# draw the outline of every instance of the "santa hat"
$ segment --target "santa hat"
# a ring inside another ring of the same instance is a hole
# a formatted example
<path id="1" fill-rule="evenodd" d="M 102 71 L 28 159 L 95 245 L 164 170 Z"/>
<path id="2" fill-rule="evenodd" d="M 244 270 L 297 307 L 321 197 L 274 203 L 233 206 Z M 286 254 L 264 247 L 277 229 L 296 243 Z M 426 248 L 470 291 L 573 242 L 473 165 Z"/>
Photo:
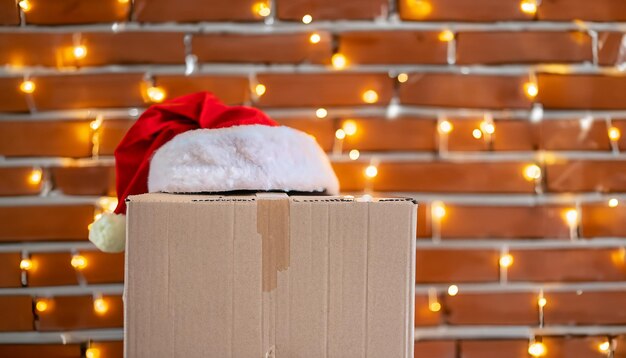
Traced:
<path id="1" fill-rule="evenodd" d="M 148 108 L 130 129 L 115 151 L 118 203 L 114 213 L 104 214 L 92 224 L 88 237 L 101 251 L 112 252 L 123 251 L 125 246 L 126 198 L 131 195 L 153 192 L 185 193 L 218 192 L 241 190 L 266 191 L 286 191 L 338 193 L 338 181 L 326 156 L 313 137 L 297 130 L 279 125 L 258 109 L 241 106 L 226 106 L 210 93 L 202 92 L 180 97 Z"/>

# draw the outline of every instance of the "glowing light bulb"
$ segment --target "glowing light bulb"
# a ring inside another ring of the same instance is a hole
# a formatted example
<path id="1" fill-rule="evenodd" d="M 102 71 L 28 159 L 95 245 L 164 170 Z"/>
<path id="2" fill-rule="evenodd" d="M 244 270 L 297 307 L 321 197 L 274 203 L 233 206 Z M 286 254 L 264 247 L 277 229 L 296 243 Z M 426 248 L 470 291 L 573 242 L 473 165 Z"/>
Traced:
<path id="1" fill-rule="evenodd" d="M 547 305 L 547 299 L 544 297 L 539 297 L 538 300 L 538 306 L 543 308 L 544 307 Z"/>
<path id="2" fill-rule="evenodd" d="M 445 120 L 441 122 L 440 121 L 438 128 L 441 133 L 449 133 L 453 130 L 453 126 L 449 121 Z"/>
<path id="3" fill-rule="evenodd" d="M 255 87 L 255 92 L 257 96 L 261 96 L 265 94 L 266 92 L 266 86 L 262 84 L 257 84 Z"/>
<path id="4" fill-rule="evenodd" d="M 163 101 L 165 99 L 166 95 L 166 94 L 163 88 L 158 86 L 152 86 L 148 88 L 147 87 L 146 93 L 148 97 L 151 102 L 159 103 Z"/>
<path id="5" fill-rule="evenodd" d="M 547 351 L 545 344 L 541 342 L 534 342 L 529 345 L 528 349 L 528 353 L 533 357 L 541 357 L 546 355 Z"/>
<path id="6" fill-rule="evenodd" d="M 499 263 L 501 267 L 505 267 L 506 268 L 510 267 L 513 263 L 514 260 L 512 255 L 508 254 L 505 254 L 500 257 Z"/>
<path id="7" fill-rule="evenodd" d="M 345 68 L 347 64 L 347 60 L 345 56 L 343 54 L 337 53 L 331 57 L 331 61 L 332 65 L 335 69 L 340 70 Z"/>
<path id="8" fill-rule="evenodd" d="M 438 302 L 431 302 L 429 305 L 429 307 L 430 311 L 435 312 L 439 312 L 441 309 L 441 304 Z"/>
<path id="9" fill-rule="evenodd" d="M 534 164 L 530 164 L 526 166 L 525 166 L 523 170 L 523 175 L 526 180 L 530 181 L 534 181 L 540 179 L 542 174 L 541 169 L 538 165 Z"/>
<path id="10" fill-rule="evenodd" d="M 43 299 L 40 299 L 36 301 L 35 307 L 38 312 L 44 312 L 48 310 L 49 308 L 49 304 L 47 300 Z"/>
<path id="11" fill-rule="evenodd" d="M 459 290 L 458 286 L 456 285 L 450 285 L 448 288 L 448 295 L 452 296 L 456 296 L 458 294 Z"/>
<path id="12" fill-rule="evenodd" d="M 535 0 L 522 0 L 520 3 L 520 8 L 522 12 L 530 15 L 534 15 L 537 11 L 538 7 L 537 1 Z"/>
<path id="13" fill-rule="evenodd" d="M 481 131 L 488 134 L 493 134 L 495 131 L 495 126 L 494 124 L 489 122 L 483 121 L 482 123 L 481 121 L 480 127 Z"/>
<path id="14" fill-rule="evenodd" d="M 616 127 L 611 127 L 610 129 L 609 127 L 608 133 L 609 139 L 612 141 L 617 141 L 621 138 L 621 134 L 620 130 Z"/>
<path id="15" fill-rule="evenodd" d="M 472 131 L 472 135 L 475 139 L 479 139 L 482 138 L 482 131 L 479 129 L 477 128 Z"/>
<path id="16" fill-rule="evenodd" d="M 258 2 L 253 5 L 252 10 L 253 12 L 262 17 L 266 17 L 270 15 L 271 11 L 271 10 L 267 3 L 265 2 Z"/>
<path id="17" fill-rule="evenodd" d="M 365 170 L 365 173 L 366 177 L 371 178 L 377 177 L 378 171 L 377 167 L 373 165 L 369 165 Z"/>
<path id="18" fill-rule="evenodd" d="M 30 1 L 28 0 L 20 0 L 18 3 L 19 6 L 22 11 L 26 13 L 27 12 L 28 12 L 32 9 L 32 5 Z"/>
<path id="19" fill-rule="evenodd" d="M 335 133 L 335 137 L 340 140 L 343 140 L 346 136 L 346 134 L 344 130 L 342 129 L 337 129 Z"/>
<path id="20" fill-rule="evenodd" d="M 357 125 L 355 121 L 353 120 L 347 120 L 343 122 L 342 128 L 346 135 L 349 136 L 356 134 L 357 130 Z"/>
<path id="21" fill-rule="evenodd" d="M 117 3 L 125 4 L 129 2 L 131 0 L 116 0 L 119 2 Z"/>
<path id="22" fill-rule="evenodd" d="M 443 219 L 446 215 L 446 209 L 445 205 L 441 202 L 439 201 L 435 201 L 437 202 L 433 202 L 431 206 L 431 210 L 432 214 L 435 219 L 439 220 Z"/>
<path id="23" fill-rule="evenodd" d="M 403 83 L 407 82 L 409 77 L 407 73 L 400 73 L 397 77 L 398 82 Z"/>
<path id="24" fill-rule="evenodd" d="M 93 302 L 94 311 L 95 311 L 100 314 L 103 314 L 107 312 L 109 308 L 108 304 L 103 298 L 99 297 L 100 298 L 96 298 Z"/>
<path id="25" fill-rule="evenodd" d="M 33 93 L 35 91 L 36 87 L 35 83 L 31 80 L 26 80 L 22 82 L 21 83 L 19 87 L 20 91 L 24 93 L 29 94 Z"/>
<path id="26" fill-rule="evenodd" d="M 430 14 L 432 11 L 432 6 L 429 1 L 425 0 L 407 0 L 408 5 L 410 10 L 413 15 L 419 18 L 423 18 Z"/>
<path id="27" fill-rule="evenodd" d="M 600 343 L 598 346 L 598 350 L 603 353 L 608 353 L 611 345 L 609 341 L 607 341 Z"/>
<path id="28" fill-rule="evenodd" d="M 302 17 L 302 22 L 305 24 L 309 24 L 311 23 L 313 19 L 311 15 L 309 14 L 307 14 Z"/>
<path id="29" fill-rule="evenodd" d="M 538 91 L 539 91 L 537 83 L 533 82 L 526 82 L 523 87 L 524 87 L 524 91 L 528 98 L 532 99 L 536 97 L 538 95 Z"/>
<path id="30" fill-rule="evenodd" d="M 377 102 L 379 97 L 377 92 L 373 90 L 366 90 L 362 95 L 362 97 L 363 101 L 369 104 L 372 104 Z"/>
<path id="31" fill-rule="evenodd" d="M 360 154 L 359 150 L 355 149 L 354 149 L 349 152 L 349 158 L 352 160 L 357 160 L 359 158 Z"/>
<path id="32" fill-rule="evenodd" d="M 72 256 L 71 261 L 71 266 L 78 270 L 81 270 L 87 267 L 87 261 L 85 257 L 77 254 Z"/>
<path id="33" fill-rule="evenodd" d="M 96 348 L 91 347 L 86 350 L 85 355 L 86 358 L 99 358 L 101 357 L 100 352 L 100 350 Z"/>
<path id="34" fill-rule="evenodd" d="M 87 54 L 87 50 L 86 46 L 82 45 L 78 45 L 73 48 L 73 54 L 75 58 L 80 60 L 81 59 L 85 58 Z"/>
<path id="35" fill-rule="evenodd" d="M 611 198 L 608 202 L 608 206 L 612 208 L 613 208 L 617 207 L 619 203 L 618 199 L 614 198 Z"/>
<path id="36" fill-rule="evenodd" d="M 453 40 L 455 36 L 453 32 L 449 30 L 445 30 L 441 32 L 440 32 L 438 36 L 439 41 L 445 42 L 449 42 Z"/>
<path id="37" fill-rule="evenodd" d="M 310 35 L 309 40 L 312 44 L 316 44 L 320 42 L 321 41 L 321 37 L 318 33 L 314 33 Z"/>
<path id="38" fill-rule="evenodd" d="M 317 118 L 323 118 L 327 117 L 328 113 L 326 109 L 324 108 L 318 108 L 315 113 Z"/>
<path id="39" fill-rule="evenodd" d="M 37 185 L 41 182 L 43 177 L 43 173 L 42 169 L 38 168 L 34 168 L 31 172 L 28 177 L 28 182 L 33 185 Z"/>
<path id="40" fill-rule="evenodd" d="M 22 259 L 20 262 L 20 269 L 26 271 L 28 271 L 32 269 L 33 265 L 32 260 L 28 259 Z"/>
<path id="41" fill-rule="evenodd" d="M 103 118 L 101 117 L 98 118 L 94 120 L 95 121 L 90 122 L 90 127 L 93 131 L 97 131 L 101 126 L 103 122 Z"/>
<path id="42" fill-rule="evenodd" d="M 578 221 L 578 211 L 575 209 L 570 209 L 566 211 L 564 216 L 566 221 L 569 224 L 567 225 L 573 226 L 577 225 Z"/>

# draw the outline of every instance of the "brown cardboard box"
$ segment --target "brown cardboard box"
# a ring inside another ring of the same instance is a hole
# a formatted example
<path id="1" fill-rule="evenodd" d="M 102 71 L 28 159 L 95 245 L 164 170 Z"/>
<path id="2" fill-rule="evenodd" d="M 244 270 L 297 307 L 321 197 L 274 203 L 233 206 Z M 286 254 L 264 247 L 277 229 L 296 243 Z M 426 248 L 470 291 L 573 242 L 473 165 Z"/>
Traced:
<path id="1" fill-rule="evenodd" d="M 125 357 L 274 357 L 285 358 L 308 357 L 362 357 L 413 358 L 416 204 L 404 199 L 376 199 L 368 202 L 338 197 L 303 196 L 289 197 L 284 194 L 261 194 L 246 196 L 221 196 L 146 194 L 129 198 L 128 206 L 125 295 Z"/>

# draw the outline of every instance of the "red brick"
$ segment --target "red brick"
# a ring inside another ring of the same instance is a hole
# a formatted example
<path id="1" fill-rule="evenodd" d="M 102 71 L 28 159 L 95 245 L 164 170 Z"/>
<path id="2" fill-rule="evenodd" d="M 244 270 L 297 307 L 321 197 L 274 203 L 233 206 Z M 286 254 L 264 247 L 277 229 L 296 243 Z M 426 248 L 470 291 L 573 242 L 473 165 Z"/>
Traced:
<path id="1" fill-rule="evenodd" d="M 90 251 L 79 253 L 87 259 L 87 266 L 81 271 L 86 280 L 90 284 L 115 283 L 122 283 L 124 279 L 124 253 L 119 253 L 113 254 L 96 251 Z"/>
<path id="2" fill-rule="evenodd" d="M 38 253 L 30 255 L 33 263 L 33 267 L 28 273 L 28 286 L 46 286 L 75 285 L 78 283 L 77 274 L 75 270 L 71 265 L 71 253 Z"/>
<path id="3" fill-rule="evenodd" d="M 415 105 L 428 106 L 481 108 L 514 108 L 525 109 L 530 107 L 530 101 L 524 96 L 523 85 L 527 78 L 510 76 L 470 75 L 438 74 L 430 74 L 410 75 L 408 81 L 400 84 L 400 99 L 402 103 Z"/>
<path id="4" fill-rule="evenodd" d="M 34 66 L 39 65 L 43 66 L 60 67 L 68 64 L 63 61 L 64 50 L 73 47 L 72 35 L 67 33 L 0 33 L 0 62 L 18 67 L 25 66 Z"/>
<path id="5" fill-rule="evenodd" d="M 389 119 L 379 118 L 349 118 L 357 124 L 358 129 L 356 135 L 345 137 L 343 146 L 345 152 L 351 149 L 356 149 L 364 151 L 435 151 L 435 121 L 431 119 L 415 118 L 404 117 L 406 118 Z"/>
<path id="6" fill-rule="evenodd" d="M 437 32 L 409 31 L 387 31 L 367 32 L 360 31 L 340 34 L 339 51 L 344 54 L 350 63 L 359 64 L 447 64 L 447 43 L 439 41 Z"/>
<path id="7" fill-rule="evenodd" d="M 140 86 L 143 76 L 139 74 L 98 74 L 96 75 L 76 75 L 41 77 L 32 79 L 36 83 L 37 89 L 33 94 L 38 109 L 43 110 L 123 107 L 144 106 Z"/>
<path id="8" fill-rule="evenodd" d="M 544 0 L 538 8 L 538 18 L 544 20 L 568 21 L 574 19 L 593 21 L 622 21 L 626 20 L 626 3 L 620 0 L 598 0 L 591 2 L 583 0 Z"/>
<path id="9" fill-rule="evenodd" d="M 63 297 L 54 297 L 49 309 L 43 312 L 38 312 L 37 330 L 42 331 L 55 331 L 87 329 L 108 328 L 121 328 L 123 325 L 123 308 L 121 296 L 103 296 L 109 307 L 108 311 L 103 314 L 96 313 L 93 308 L 93 298 L 90 296 L 65 296 Z"/>
<path id="10" fill-rule="evenodd" d="M 277 0 L 277 5 L 278 15 L 279 19 L 300 21 L 305 14 L 309 14 L 313 17 L 313 21 L 320 20 L 361 19 L 372 19 L 380 16 L 386 13 L 388 5 L 387 0 L 343 0 L 339 2 L 331 0 Z"/>
<path id="11" fill-rule="evenodd" d="M 80 157 L 91 155 L 91 131 L 87 121 L 0 121 L 0 155 L 9 157 L 16 156 L 47 156 Z"/>
<path id="12" fill-rule="evenodd" d="M 240 104 L 246 101 L 249 96 L 249 88 L 247 78 L 234 76 L 211 76 L 203 75 L 193 76 L 172 75 L 168 76 L 157 76 L 156 83 L 164 88 L 169 99 L 196 92 L 207 91 L 214 93 L 221 101 L 227 104 Z"/>
<path id="13" fill-rule="evenodd" d="M 112 358 L 123 358 L 123 342 L 119 341 L 115 341 L 113 342 L 93 342 L 90 347 L 96 349 L 99 351 L 101 357 Z"/>
<path id="14" fill-rule="evenodd" d="M 0 331 L 33 331 L 33 323 L 34 319 L 32 311 L 32 301 L 30 297 L 26 296 L 0 296 L 0 317 L 3 317 L 0 321 Z"/>
<path id="15" fill-rule="evenodd" d="M 546 237 L 553 238 L 569 238 L 569 229 L 563 217 L 565 208 L 549 206 L 507 207 L 475 206 L 458 206 L 446 205 L 446 215 L 441 222 L 443 238 L 542 238 Z"/>
<path id="16" fill-rule="evenodd" d="M 607 340 L 607 337 L 567 338 L 544 337 L 543 340 L 549 357 L 562 358 L 602 358 L 607 357 L 607 354 L 600 351 L 598 347 L 599 345 Z"/>
<path id="17" fill-rule="evenodd" d="M 34 168 L 23 168 L 0 168 L 0 196 L 34 195 L 39 193 L 41 188 L 41 183 L 32 183 L 28 180 Z"/>
<path id="18" fill-rule="evenodd" d="M 610 148 L 606 123 L 598 120 L 593 121 L 590 128 L 586 131 L 581 128 L 581 122 L 577 119 L 571 120 L 551 120 L 541 122 L 539 126 L 541 141 L 541 148 L 548 150 L 609 150 Z"/>
<path id="19" fill-rule="evenodd" d="M 415 300 L 415 327 L 424 326 L 435 326 L 440 324 L 441 320 L 441 311 L 435 312 L 430 311 L 429 306 L 428 297 L 423 295 L 416 295 Z"/>
<path id="20" fill-rule="evenodd" d="M 185 62 L 185 52 L 183 40 L 184 34 L 180 33 L 138 32 L 123 32 L 114 33 L 83 33 L 82 40 L 88 50 L 87 55 L 79 64 L 86 66 L 100 66 L 110 64 L 181 64 Z M 168 51 L 155 51 L 159 48 L 166 48 Z"/>
<path id="21" fill-rule="evenodd" d="M 46 25 L 74 24 L 112 22 L 121 22 L 126 21 L 129 13 L 130 2 L 124 3 L 118 1 L 98 0 L 82 1 L 72 2 L 69 7 L 66 0 L 30 0 L 32 8 L 26 15 L 26 21 L 31 24 Z"/>
<path id="22" fill-rule="evenodd" d="M 115 172 L 114 167 L 106 166 L 92 166 L 90 167 L 61 167 L 52 169 L 52 173 L 55 183 L 55 188 L 67 195 L 86 195 L 109 196 L 115 195 Z"/>
<path id="23" fill-rule="evenodd" d="M 416 341 L 414 347 L 414 358 L 431 358 L 435 357 L 440 358 L 456 358 L 456 345 L 454 341 Z"/>
<path id="24" fill-rule="evenodd" d="M 612 292 L 584 292 L 579 295 L 575 292 L 546 293 L 547 304 L 544 309 L 545 325 L 593 325 L 626 324 L 626 312 L 623 308 L 626 304 L 626 293 L 622 292 Z"/>
<path id="25" fill-rule="evenodd" d="M 231 62 L 278 63 L 329 63 L 332 53 L 332 42 L 331 35 L 326 32 L 317 32 L 321 38 L 319 43 L 315 44 L 309 43 L 310 32 L 291 34 L 267 34 L 251 35 L 229 34 L 206 34 L 193 37 L 193 53 L 197 55 L 200 62 L 210 62 L 227 63 Z"/>
<path id="26" fill-rule="evenodd" d="M 602 203 L 598 204 L 587 204 L 583 206 L 581 214 L 581 229 L 583 237 L 626 237 L 626 228 L 623 224 L 626 220 L 626 209 L 623 205 L 613 208 L 608 207 L 607 203 Z"/>
<path id="27" fill-rule="evenodd" d="M 19 266 L 21 259 L 21 255 L 18 253 L 0 253 L 0 287 L 21 287 L 21 270 Z"/>
<path id="28" fill-rule="evenodd" d="M 373 90 L 377 92 L 379 97 L 378 104 L 388 103 L 391 97 L 392 87 L 392 80 L 385 74 L 343 74 L 300 74 L 296 75 L 268 74 L 258 76 L 259 82 L 266 85 L 267 91 L 259 100 L 259 105 L 263 107 L 279 106 L 292 107 L 317 106 L 317 107 L 334 106 L 365 105 L 361 95 L 368 90 Z"/>
<path id="29" fill-rule="evenodd" d="M 605 32 L 599 34 L 599 50 L 598 54 L 599 58 L 599 65 L 607 65 L 609 66 L 616 65 L 619 53 L 619 49 L 621 44 L 622 38 L 622 33 L 614 32 Z"/>
<path id="30" fill-rule="evenodd" d="M 20 23 L 18 10 L 16 2 L 12 0 L 0 0 L 0 24 L 5 25 L 16 25 Z"/>
<path id="31" fill-rule="evenodd" d="M 261 17 L 253 12 L 253 6 L 259 0 L 233 0 L 226 3 L 218 0 L 181 0 L 174 3 L 168 0 L 136 0 L 134 3 L 134 19 L 140 22 L 187 22 L 210 21 L 246 21 L 261 20 Z"/>
<path id="32" fill-rule="evenodd" d="M 36 357 L 59 358 L 81 358 L 81 346 L 77 344 L 69 344 L 65 345 L 61 344 L 44 344 L 37 343 L 33 344 L 0 344 L 0 356 L 15 358 L 31 358 Z"/>
<path id="33" fill-rule="evenodd" d="M 22 78 L 16 78 L 13 77 L 9 78 L 0 78 L 0 93 L 3 93 L 0 97 L 0 111 L 11 112 L 24 112 L 28 111 L 27 103 L 24 95 L 19 90 L 19 86 L 22 81 Z"/>
<path id="34" fill-rule="evenodd" d="M 448 135 L 447 149 L 450 151 L 488 151 L 492 150 L 503 151 L 530 151 L 537 147 L 537 141 L 535 132 L 531 123 L 526 120 L 494 120 L 495 131 L 491 138 L 491 146 L 484 136 L 477 139 L 473 135 L 473 131 L 481 128 L 481 124 L 484 120 L 483 118 L 469 119 L 459 119 L 449 118 L 448 121 L 453 125 L 453 129 Z"/>
<path id="35" fill-rule="evenodd" d="M 417 238 L 430 238 L 432 235 L 432 230 L 430 220 L 431 210 L 429 205 L 425 204 L 419 204 L 417 211 L 417 223 L 418 221 L 417 230 Z"/>
<path id="36" fill-rule="evenodd" d="M 119 143 L 125 135 L 129 128 L 133 125 L 134 121 L 124 119 L 118 120 L 108 120 L 104 121 L 101 128 L 100 143 L 100 154 L 105 155 L 113 155 L 115 149 Z"/>
<path id="37" fill-rule="evenodd" d="M 281 124 L 305 132 L 315 137 L 319 145 L 327 152 L 332 150 L 335 137 L 335 125 L 333 120 L 329 119 L 318 119 L 314 120 L 308 119 L 303 119 L 290 118 L 286 119 L 276 119 Z"/>
<path id="38" fill-rule="evenodd" d="M 587 34 L 579 32 L 522 32 L 513 31 L 509 32 L 462 32 L 458 35 L 457 64 L 477 64 L 540 63 L 564 63 L 592 61 L 591 40 Z"/>
<path id="39" fill-rule="evenodd" d="M 538 74 L 538 81 L 539 93 L 537 97 L 537 101 L 541 102 L 545 108 L 552 109 L 620 109 L 624 107 L 622 93 L 626 92 L 626 78 L 595 75 L 572 75 Z"/>
<path id="40" fill-rule="evenodd" d="M 475 0 L 471 2 L 452 0 L 427 0 L 423 1 L 411 0 L 399 0 L 398 5 L 401 19 L 408 20 L 441 21 L 469 21 L 486 22 L 502 20 L 527 20 L 532 18 L 521 12 L 519 8 L 519 2 L 515 1 L 485 0 Z"/>
<path id="41" fill-rule="evenodd" d="M 499 253 L 495 251 L 467 250 L 435 250 L 418 248 L 416 255 L 416 283 L 447 283 L 498 281 L 499 277 L 499 271 L 498 267 Z"/>
<path id="42" fill-rule="evenodd" d="M 529 293 L 496 293 L 482 294 L 467 293 L 454 296 L 447 296 L 445 307 L 448 311 L 448 323 L 455 325 L 534 325 L 538 324 L 538 315 L 536 309 L 536 296 Z"/>
<path id="43" fill-rule="evenodd" d="M 626 263 L 616 264 L 613 259 L 620 255 L 618 249 L 563 249 L 561 250 L 512 250 L 511 254 L 514 258 L 514 263 L 509 269 L 508 276 L 509 280 L 514 281 L 562 282 L 583 281 L 626 281 Z"/>
<path id="44" fill-rule="evenodd" d="M 0 228 L 0 241 L 30 241 L 53 240 L 86 240 L 88 233 L 87 227 L 93 220 L 94 210 L 93 206 L 87 205 L 48 205 L 44 206 L 30 206 L 0 207 L 0 222 L 4 223 Z"/>
<path id="45" fill-rule="evenodd" d="M 562 192 L 622 192 L 626 191 L 626 181 L 619 175 L 614 174 L 626 172 L 626 162 L 620 161 L 571 161 L 563 163 L 548 164 L 547 169 L 547 186 L 549 191 Z"/>
<path id="46" fill-rule="evenodd" d="M 528 357 L 528 341 L 520 340 L 477 340 L 473 341 L 460 341 L 460 358 L 499 358 L 503 357 L 514 358 L 524 358 Z"/>

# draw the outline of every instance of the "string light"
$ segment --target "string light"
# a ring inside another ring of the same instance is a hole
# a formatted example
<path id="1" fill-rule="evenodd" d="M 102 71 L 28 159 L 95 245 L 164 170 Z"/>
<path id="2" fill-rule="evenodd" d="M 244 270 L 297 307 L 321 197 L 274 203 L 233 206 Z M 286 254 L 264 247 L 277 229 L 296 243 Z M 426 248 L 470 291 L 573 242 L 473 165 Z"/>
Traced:
<path id="1" fill-rule="evenodd" d="M 611 141 L 617 141 L 621 138 L 621 134 L 620 130 L 616 127 L 613 126 L 609 128 L 608 132 L 608 136 Z"/>
<path id="2" fill-rule="evenodd" d="M 76 47 L 75 45 L 72 51 L 72 52 L 76 60 L 84 59 L 85 58 L 87 54 L 87 50 L 86 46 L 82 45 L 77 45 Z"/>
<path id="3" fill-rule="evenodd" d="M 309 39 L 310 43 L 315 44 L 319 43 L 321 41 L 321 37 L 318 33 L 314 33 L 310 35 Z"/>
<path id="4" fill-rule="evenodd" d="M 547 305 L 547 299 L 541 295 L 538 299 L 537 303 L 539 307 L 543 308 L 544 307 Z"/>
<path id="5" fill-rule="evenodd" d="M 255 87 L 255 91 L 256 95 L 260 97 L 266 93 L 266 86 L 262 84 L 257 84 Z"/>
<path id="6" fill-rule="evenodd" d="M 453 41 L 455 36 L 453 32 L 449 30 L 444 30 L 438 34 L 438 37 L 439 41 L 444 42 L 448 42 Z"/>
<path id="7" fill-rule="evenodd" d="M 91 122 L 90 123 L 90 127 L 92 131 L 98 131 L 102 125 L 103 121 L 103 117 L 102 116 L 98 116 L 96 119 Z"/>
<path id="8" fill-rule="evenodd" d="M 28 0 L 20 0 L 18 3 L 19 6 L 22 11 L 26 13 L 27 12 L 28 12 L 32 9 L 32 5 L 30 1 Z"/>
<path id="9" fill-rule="evenodd" d="M 440 122 L 438 128 L 439 132 L 444 133 L 446 134 L 451 132 L 453 130 L 453 126 L 449 121 L 445 120 Z"/>
<path id="10" fill-rule="evenodd" d="M 475 139 L 479 139 L 482 138 L 482 131 L 479 129 L 477 128 L 473 130 L 472 135 Z"/>
<path id="11" fill-rule="evenodd" d="M 513 264 L 514 260 L 512 255 L 510 254 L 505 254 L 500 257 L 499 262 L 500 266 L 504 268 L 508 268 L 509 267 Z"/>
<path id="12" fill-rule="evenodd" d="M 81 270 L 87 267 L 87 261 L 85 257 L 81 255 L 77 254 L 76 254 L 72 256 L 71 261 L 71 266 L 78 270 Z"/>
<path id="13" fill-rule="evenodd" d="M 332 65 L 335 69 L 340 70 L 345 68 L 347 64 L 347 60 L 345 56 L 343 54 L 337 53 L 333 55 L 332 54 L 331 61 Z"/>
<path id="14" fill-rule="evenodd" d="M 94 311 L 99 314 L 103 314 L 107 312 L 109 308 L 109 304 L 105 301 L 105 299 L 101 297 L 98 297 L 94 299 L 93 304 Z"/>
<path id="15" fill-rule="evenodd" d="M 570 209 L 565 212 L 564 216 L 565 220 L 570 227 L 575 227 L 578 223 L 578 211 L 575 209 Z"/>
<path id="16" fill-rule="evenodd" d="M 541 357 L 546 355 L 547 351 L 545 344 L 541 342 L 537 342 L 535 341 L 530 344 L 528 348 L 528 353 L 533 357 Z"/>
<path id="17" fill-rule="evenodd" d="M 33 264 L 32 260 L 28 259 L 29 258 L 25 258 L 20 261 L 20 269 L 24 271 L 28 271 L 32 269 L 33 268 Z"/>
<path id="18" fill-rule="evenodd" d="M 47 311 L 50 307 L 48 300 L 44 299 L 39 299 L 36 301 L 35 308 L 38 312 L 43 312 Z"/>
<path id="19" fill-rule="evenodd" d="M 459 289 L 457 285 L 450 285 L 448 288 L 448 295 L 452 296 L 456 296 L 458 294 L 459 290 Z"/>
<path id="20" fill-rule="evenodd" d="M 406 0 L 409 7 L 414 16 L 418 17 L 419 18 L 423 18 L 429 15 L 432 11 L 432 6 L 429 1 L 425 0 Z"/>
<path id="21" fill-rule="evenodd" d="M 350 136 L 356 134 L 357 130 L 357 125 L 355 121 L 353 120 L 347 120 L 343 122 L 342 128 L 345 133 L 345 135 Z"/>
<path id="22" fill-rule="evenodd" d="M 611 345 L 610 340 L 609 342 L 608 340 L 603 342 L 598 345 L 598 350 L 603 353 L 609 353 Z"/>
<path id="23" fill-rule="evenodd" d="M 25 81 L 21 82 L 19 87 L 20 91 L 26 94 L 30 94 L 34 92 L 36 88 L 36 87 L 35 83 L 31 80 L 23 80 Z"/>
<path id="24" fill-rule="evenodd" d="M 538 7 L 538 5 L 537 0 L 522 0 L 520 3 L 520 8 L 522 12 L 527 14 L 532 15 L 536 14 Z"/>
<path id="25" fill-rule="evenodd" d="M 534 99 L 538 94 L 539 90 L 536 81 L 531 80 L 525 83 L 524 84 L 523 88 L 526 95 L 529 99 Z"/>
<path id="26" fill-rule="evenodd" d="M 157 103 L 164 102 L 162 101 L 166 98 L 166 94 L 165 91 L 162 87 L 158 86 L 151 86 L 146 89 L 146 94 L 148 98 L 151 102 Z"/>
<path id="27" fill-rule="evenodd" d="M 369 104 L 372 104 L 377 102 L 379 97 L 377 92 L 371 89 L 366 91 L 362 94 L 362 97 L 363 101 Z"/>
<path id="28" fill-rule="evenodd" d="M 32 169 L 28 177 L 28 182 L 33 185 L 37 185 L 41 183 L 43 176 L 43 170 L 40 168 L 36 168 Z"/>
<path id="29" fill-rule="evenodd" d="M 409 77 L 407 73 L 400 73 L 397 77 L 398 82 L 403 83 L 407 82 Z"/>
<path id="30" fill-rule="evenodd" d="M 359 158 L 360 154 L 359 150 L 355 149 L 352 149 L 349 153 L 349 158 L 352 160 L 357 160 Z"/>
<path id="31" fill-rule="evenodd" d="M 439 220 L 443 219 L 446 215 L 447 211 L 445 206 L 442 202 L 438 201 L 436 201 L 431 204 L 431 211 L 433 218 Z"/>
<path id="32" fill-rule="evenodd" d="M 366 177 L 371 178 L 373 178 L 377 176 L 378 175 L 378 171 L 377 167 L 373 165 L 369 165 L 365 170 L 365 173 Z"/>
<path id="33" fill-rule="evenodd" d="M 311 15 L 309 14 L 307 14 L 302 17 L 302 22 L 305 24 L 309 24 L 311 23 L 313 19 Z"/>
<path id="34" fill-rule="evenodd" d="M 337 129 L 335 133 L 335 137 L 340 140 L 343 140 L 346 136 L 346 132 L 342 129 Z"/>
<path id="35" fill-rule="evenodd" d="M 608 202 L 608 206 L 612 208 L 614 208 L 618 206 L 619 202 L 617 198 L 611 198 Z"/>
<path id="36" fill-rule="evenodd" d="M 86 358 L 100 358 L 100 350 L 97 348 L 91 347 L 86 350 L 85 355 Z"/>
<path id="37" fill-rule="evenodd" d="M 540 179 L 542 174 L 541 168 L 538 165 L 534 164 L 530 164 L 526 166 L 525 166 L 523 170 L 523 175 L 526 180 L 531 181 L 535 181 Z"/>
<path id="38" fill-rule="evenodd" d="M 485 133 L 490 135 L 494 133 L 495 131 L 495 126 L 493 123 L 485 121 L 483 121 L 480 123 L 480 127 L 481 131 Z"/>
<path id="39" fill-rule="evenodd" d="M 270 15 L 271 14 L 271 10 L 267 3 L 265 2 L 258 2 L 254 4 L 252 8 L 253 12 L 262 17 L 266 17 Z"/>
<path id="40" fill-rule="evenodd" d="M 430 311 L 435 312 L 437 312 L 441 310 L 441 304 L 438 302 L 433 302 L 429 304 L 429 307 Z"/>
<path id="41" fill-rule="evenodd" d="M 438 312 L 440 311 L 442 307 L 440 303 L 438 301 L 438 297 L 436 289 L 432 288 L 428 290 L 429 310 L 432 312 Z"/>

